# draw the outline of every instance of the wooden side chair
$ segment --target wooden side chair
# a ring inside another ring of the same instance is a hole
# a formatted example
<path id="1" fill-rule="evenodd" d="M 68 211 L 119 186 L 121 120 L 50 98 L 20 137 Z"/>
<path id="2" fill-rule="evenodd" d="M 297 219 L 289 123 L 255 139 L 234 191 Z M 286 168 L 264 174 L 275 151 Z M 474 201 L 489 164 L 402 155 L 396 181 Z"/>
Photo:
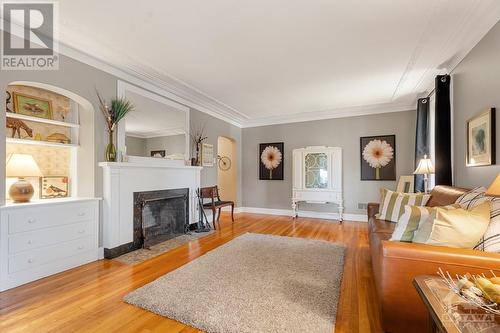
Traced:
<path id="1" fill-rule="evenodd" d="M 201 200 L 202 200 L 204 209 L 210 209 L 212 212 L 214 230 L 216 227 L 215 221 L 217 221 L 221 226 L 219 221 L 222 207 L 231 206 L 231 219 L 234 224 L 234 201 L 222 201 L 219 195 L 219 191 L 217 186 L 213 186 L 211 187 L 205 187 L 200 189 Z M 205 203 L 204 199 L 210 199 L 209 202 Z M 216 220 L 216 210 L 218 210 L 218 215 Z"/>

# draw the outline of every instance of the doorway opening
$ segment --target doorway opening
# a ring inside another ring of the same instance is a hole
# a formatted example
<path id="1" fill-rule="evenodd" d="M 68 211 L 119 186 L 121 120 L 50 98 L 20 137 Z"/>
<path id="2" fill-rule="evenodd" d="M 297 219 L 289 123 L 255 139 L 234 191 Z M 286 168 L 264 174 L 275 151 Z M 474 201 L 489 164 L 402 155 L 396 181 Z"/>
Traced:
<path id="1" fill-rule="evenodd" d="M 238 177 L 237 172 L 237 147 L 236 142 L 234 139 L 222 136 L 218 136 L 217 155 L 217 163 L 216 165 L 217 169 L 219 193 L 222 200 L 229 201 L 233 201 L 237 204 L 237 181 Z"/>

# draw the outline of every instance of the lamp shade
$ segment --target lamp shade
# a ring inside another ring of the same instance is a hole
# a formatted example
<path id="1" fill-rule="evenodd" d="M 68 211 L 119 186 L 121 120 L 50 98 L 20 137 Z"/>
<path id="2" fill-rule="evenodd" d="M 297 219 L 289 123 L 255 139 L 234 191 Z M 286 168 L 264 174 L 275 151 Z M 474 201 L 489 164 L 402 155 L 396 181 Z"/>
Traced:
<path id="1" fill-rule="evenodd" d="M 500 174 L 498 174 L 496 178 L 493 182 L 489 187 L 487 191 L 486 190 L 486 195 L 491 196 L 500 196 Z"/>
<path id="2" fill-rule="evenodd" d="M 427 155 L 424 155 L 424 158 L 421 159 L 415 171 L 414 170 L 414 174 L 432 174 L 435 172 L 434 167 L 432 163 L 431 159 L 427 158 Z"/>
<path id="3" fill-rule="evenodd" d="M 39 177 L 43 176 L 43 175 L 34 159 L 31 155 L 27 154 L 17 154 L 17 153 L 9 156 L 6 162 L 6 177 Z"/>

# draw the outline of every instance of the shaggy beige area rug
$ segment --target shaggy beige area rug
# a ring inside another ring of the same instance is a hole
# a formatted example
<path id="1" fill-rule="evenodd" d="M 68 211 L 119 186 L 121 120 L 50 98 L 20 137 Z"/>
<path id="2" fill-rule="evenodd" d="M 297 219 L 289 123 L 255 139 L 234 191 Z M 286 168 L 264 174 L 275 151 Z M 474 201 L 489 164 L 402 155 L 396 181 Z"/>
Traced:
<path id="1" fill-rule="evenodd" d="M 189 234 L 181 235 L 177 237 L 173 238 L 152 246 L 148 249 L 139 249 L 122 255 L 113 259 L 126 264 L 137 264 L 160 255 L 170 250 L 185 244 L 191 241 L 196 240 L 203 237 L 213 233 L 215 230 L 210 230 L 212 231 L 201 233 L 192 232 Z"/>
<path id="2" fill-rule="evenodd" d="M 335 243 L 297 238 L 247 233 L 217 248 L 176 270 L 165 275 L 125 296 L 126 302 L 207 332 L 216 332 L 249 333 L 264 332 L 333 333 L 343 271 L 345 247 Z"/>

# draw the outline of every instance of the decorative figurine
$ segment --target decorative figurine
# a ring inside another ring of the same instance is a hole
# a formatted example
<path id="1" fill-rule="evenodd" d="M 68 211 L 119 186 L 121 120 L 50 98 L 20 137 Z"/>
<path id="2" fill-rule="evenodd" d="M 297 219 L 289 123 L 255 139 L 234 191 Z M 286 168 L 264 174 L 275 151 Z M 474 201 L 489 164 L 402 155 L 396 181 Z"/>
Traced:
<path id="1" fill-rule="evenodd" d="M 31 128 L 27 126 L 24 122 L 18 119 L 11 118 L 7 117 L 6 122 L 6 127 L 12 129 L 12 133 L 11 137 L 14 138 L 17 132 L 18 138 L 21 138 L 21 129 L 23 129 L 29 137 L 33 137 L 33 132 Z"/>

